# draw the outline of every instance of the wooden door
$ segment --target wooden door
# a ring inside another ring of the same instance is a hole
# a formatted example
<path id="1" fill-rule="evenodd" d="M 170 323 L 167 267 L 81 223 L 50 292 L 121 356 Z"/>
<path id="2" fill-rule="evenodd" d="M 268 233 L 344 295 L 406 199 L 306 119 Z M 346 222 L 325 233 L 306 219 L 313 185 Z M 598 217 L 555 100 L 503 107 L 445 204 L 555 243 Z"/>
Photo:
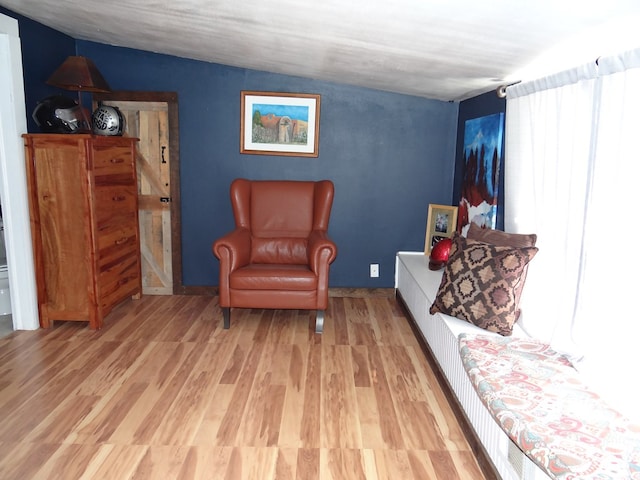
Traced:
<path id="1" fill-rule="evenodd" d="M 94 94 L 94 108 L 100 102 L 104 104 L 118 107 L 125 118 L 125 134 L 139 139 L 137 154 L 138 191 L 140 238 L 143 294 L 168 295 L 181 292 L 180 212 L 179 205 L 179 163 L 177 109 L 177 94 L 170 92 L 112 92 L 108 94 Z"/>

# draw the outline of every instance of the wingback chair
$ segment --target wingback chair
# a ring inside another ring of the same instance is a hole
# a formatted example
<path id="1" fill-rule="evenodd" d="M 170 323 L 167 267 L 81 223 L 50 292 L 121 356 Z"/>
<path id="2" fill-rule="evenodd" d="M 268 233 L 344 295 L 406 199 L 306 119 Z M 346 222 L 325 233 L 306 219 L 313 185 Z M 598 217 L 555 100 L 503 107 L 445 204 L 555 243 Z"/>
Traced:
<path id="1" fill-rule="evenodd" d="M 224 328 L 229 329 L 231 308 L 302 309 L 316 310 L 315 332 L 323 333 L 324 313 L 328 304 L 328 288 L 329 266 L 337 256 L 337 247 L 327 234 L 335 187 L 331 181 L 255 181 L 244 179 L 235 179 L 230 186 L 231 203 L 235 220 L 235 229 L 213 243 L 212 248 L 214 254 L 220 261 L 219 304 L 223 311 Z"/>

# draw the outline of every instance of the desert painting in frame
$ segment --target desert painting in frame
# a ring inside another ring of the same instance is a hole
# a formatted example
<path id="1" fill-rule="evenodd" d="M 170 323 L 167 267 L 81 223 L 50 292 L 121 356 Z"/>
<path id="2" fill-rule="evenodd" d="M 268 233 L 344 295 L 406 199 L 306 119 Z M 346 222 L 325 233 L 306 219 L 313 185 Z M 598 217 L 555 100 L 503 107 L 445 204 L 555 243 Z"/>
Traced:
<path id="1" fill-rule="evenodd" d="M 241 91 L 241 119 L 240 152 L 247 154 L 296 156 L 307 157 L 318 157 L 319 131 L 320 95 L 311 94 Z"/>
<path id="2" fill-rule="evenodd" d="M 471 221 L 481 227 L 492 229 L 496 228 L 497 221 L 499 177 L 502 159 L 504 128 L 504 112 L 465 121 L 464 140 L 464 161 L 465 167 L 459 209 L 458 231 L 465 234 Z"/>

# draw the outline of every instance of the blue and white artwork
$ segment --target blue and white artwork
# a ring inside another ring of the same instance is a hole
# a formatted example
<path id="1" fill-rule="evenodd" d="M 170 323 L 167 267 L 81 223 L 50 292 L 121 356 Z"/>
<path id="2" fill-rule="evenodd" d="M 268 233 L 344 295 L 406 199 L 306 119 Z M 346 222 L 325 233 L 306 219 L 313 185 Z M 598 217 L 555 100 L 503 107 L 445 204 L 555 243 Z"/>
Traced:
<path id="1" fill-rule="evenodd" d="M 504 112 L 465 121 L 464 142 L 464 159 L 465 167 L 458 213 L 458 231 L 466 233 L 469 223 L 473 222 L 483 228 L 495 229 L 497 219 L 499 176 L 503 153 L 504 123 Z"/>

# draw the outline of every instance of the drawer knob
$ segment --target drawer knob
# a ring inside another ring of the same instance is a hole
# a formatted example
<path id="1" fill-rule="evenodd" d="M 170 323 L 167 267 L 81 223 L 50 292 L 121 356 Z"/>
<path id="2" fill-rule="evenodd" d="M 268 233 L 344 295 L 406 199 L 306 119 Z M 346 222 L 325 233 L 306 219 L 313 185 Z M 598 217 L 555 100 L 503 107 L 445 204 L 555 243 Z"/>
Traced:
<path id="1" fill-rule="evenodd" d="M 123 201 L 127 198 L 123 195 L 117 195 L 112 197 L 112 200 L 115 201 L 120 202 L 118 201 Z"/>
<path id="2" fill-rule="evenodd" d="M 121 238 L 115 241 L 116 246 L 117 245 L 121 245 L 127 242 L 127 237 L 121 237 Z"/>
<path id="3" fill-rule="evenodd" d="M 110 161 L 111 163 L 116 164 L 123 163 L 124 161 L 124 159 L 116 157 L 117 158 L 111 158 Z"/>

